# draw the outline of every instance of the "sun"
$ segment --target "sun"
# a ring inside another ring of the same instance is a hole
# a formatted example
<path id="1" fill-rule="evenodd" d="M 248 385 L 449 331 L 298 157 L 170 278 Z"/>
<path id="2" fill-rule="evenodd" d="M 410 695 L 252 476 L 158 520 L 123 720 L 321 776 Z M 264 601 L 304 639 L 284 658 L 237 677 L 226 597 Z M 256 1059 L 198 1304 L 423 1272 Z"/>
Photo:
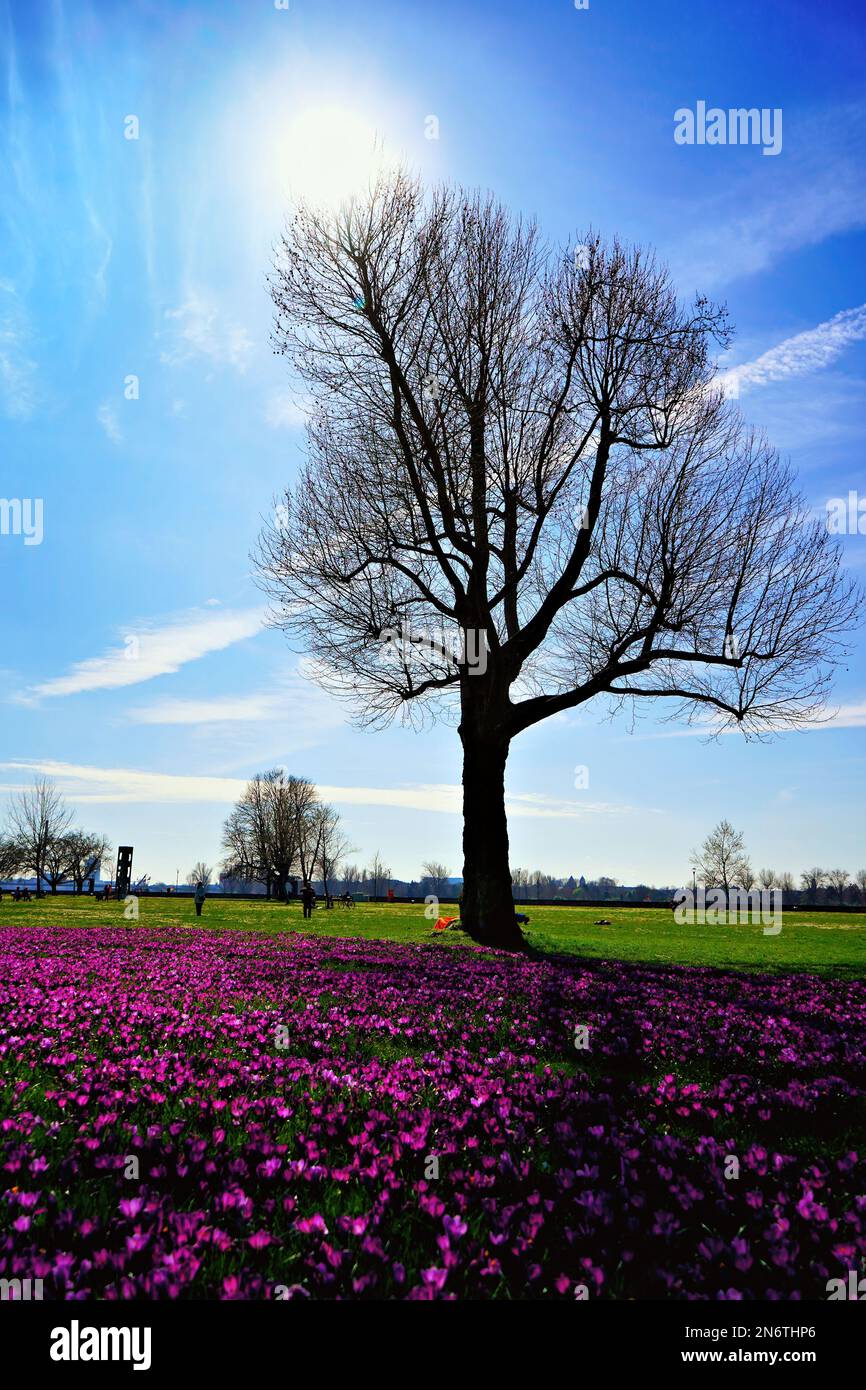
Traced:
<path id="1" fill-rule="evenodd" d="M 276 152 L 280 185 L 292 201 L 301 199 L 312 204 L 335 208 L 355 194 L 363 192 L 386 162 L 382 144 L 373 125 L 357 112 L 337 105 L 315 105 L 306 107 L 291 118 L 279 134 Z"/>

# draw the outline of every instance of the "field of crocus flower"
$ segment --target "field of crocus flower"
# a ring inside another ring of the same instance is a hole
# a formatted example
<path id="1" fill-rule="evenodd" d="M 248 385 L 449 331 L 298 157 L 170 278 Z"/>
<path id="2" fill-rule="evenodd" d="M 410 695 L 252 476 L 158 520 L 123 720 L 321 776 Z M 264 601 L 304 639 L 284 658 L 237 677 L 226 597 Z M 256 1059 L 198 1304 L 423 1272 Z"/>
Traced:
<path id="1" fill-rule="evenodd" d="M 866 1060 L 866 986 L 863 981 L 568 958 L 524 959 L 479 950 L 341 938 L 129 926 L 65 928 L 22 923 L 0 927 L 0 1278 L 42 1278 L 46 1298 L 530 1298 L 825 1299 L 827 1279 L 844 1277 L 866 1259 Z"/>

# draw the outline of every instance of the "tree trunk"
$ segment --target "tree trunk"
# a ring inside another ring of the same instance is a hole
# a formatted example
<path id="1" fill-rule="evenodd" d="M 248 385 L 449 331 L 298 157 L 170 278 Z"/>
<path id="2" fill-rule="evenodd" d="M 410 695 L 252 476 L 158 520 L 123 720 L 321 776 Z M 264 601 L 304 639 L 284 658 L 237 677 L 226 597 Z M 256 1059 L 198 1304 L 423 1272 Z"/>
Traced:
<path id="1" fill-rule="evenodd" d="M 508 949 L 522 949 L 526 943 L 516 922 L 509 862 L 508 831 L 504 795 L 504 778 L 508 749 L 508 740 L 486 739 L 473 730 L 472 723 L 463 718 L 460 729 L 464 753 L 463 782 L 463 836 L 464 858 L 461 924 L 478 943 Z"/>

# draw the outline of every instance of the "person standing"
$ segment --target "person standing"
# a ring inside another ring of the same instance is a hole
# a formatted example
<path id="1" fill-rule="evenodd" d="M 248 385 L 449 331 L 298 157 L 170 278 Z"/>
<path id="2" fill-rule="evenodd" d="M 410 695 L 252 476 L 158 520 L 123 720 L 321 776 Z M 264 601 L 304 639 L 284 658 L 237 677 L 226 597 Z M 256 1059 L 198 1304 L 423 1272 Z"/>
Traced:
<path id="1" fill-rule="evenodd" d="M 311 884 L 306 881 L 303 886 L 301 897 L 303 906 L 303 919 L 311 918 L 313 908 L 313 904 L 316 896 Z"/>
<path id="2" fill-rule="evenodd" d="M 205 900 L 206 894 L 203 882 L 199 881 L 196 885 L 194 897 L 196 916 L 200 917 L 202 912 L 202 908 Z"/>

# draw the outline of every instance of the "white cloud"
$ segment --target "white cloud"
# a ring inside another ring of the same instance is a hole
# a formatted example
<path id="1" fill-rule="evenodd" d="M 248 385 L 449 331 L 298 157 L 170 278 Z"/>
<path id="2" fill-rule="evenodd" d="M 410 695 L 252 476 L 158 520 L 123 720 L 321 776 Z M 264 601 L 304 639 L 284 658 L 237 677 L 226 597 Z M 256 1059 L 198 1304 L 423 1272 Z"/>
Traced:
<path id="1" fill-rule="evenodd" d="M 788 338 L 752 361 L 729 369 L 719 375 L 718 382 L 728 390 L 762 386 L 821 369 L 833 363 L 850 344 L 866 339 L 866 304 L 858 307 L 841 311 L 832 318 L 810 329 Z"/>
<path id="2" fill-rule="evenodd" d="M 52 761 L 18 760 L 0 763 L 0 771 L 16 774 L 16 780 L 0 785 L 0 790 L 15 791 L 21 786 L 21 777 L 46 776 L 54 780 L 63 794 L 78 802 L 119 803 L 231 803 L 239 797 L 247 784 L 246 779 L 157 773 L 125 768 L 103 768 Z M 398 787 L 348 787 L 324 785 L 318 789 L 323 801 L 345 805 L 383 806 L 418 811 L 460 815 L 462 807 L 462 789 L 459 785 L 421 784 Z M 511 816 L 568 819 L 589 815 L 635 813 L 638 808 L 607 804 L 559 800 L 542 794 L 522 794 L 507 797 L 507 809 Z"/>
<path id="3" fill-rule="evenodd" d="M 266 723 L 273 725 L 290 722 L 293 734 L 324 732 L 346 724 L 345 712 L 340 704 L 327 696 L 309 681 L 293 676 L 281 681 L 276 688 L 243 694 L 195 698 L 168 698 L 129 711 L 129 719 L 136 724 L 196 726 L 229 723 L 247 724 Z"/>
<path id="4" fill-rule="evenodd" d="M 97 420 L 112 443 L 119 444 L 123 442 L 123 436 L 117 421 L 115 410 L 107 403 L 102 403 L 97 412 Z"/>
<path id="5" fill-rule="evenodd" d="M 866 726 L 866 700 L 854 703 L 841 705 L 834 710 L 827 721 L 821 724 L 800 726 L 805 729 L 818 728 L 853 728 Z"/>
<path id="6" fill-rule="evenodd" d="M 274 719 L 285 713 L 285 697 L 266 692 L 256 694 L 198 699 L 165 699 L 148 706 L 130 710 L 129 717 L 133 723 L 153 725 L 194 725 L 225 722 L 255 722 Z"/>
<path id="7" fill-rule="evenodd" d="M 67 673 L 32 686 L 19 697 L 22 702 L 31 703 L 46 698 L 65 696 L 93 690 L 117 688 L 138 684 L 162 675 L 176 672 L 181 666 L 254 635 L 262 627 L 264 614 L 261 609 L 241 610 L 196 610 L 176 615 L 161 626 L 143 623 L 131 626 L 123 638 L 123 644 L 100 655 L 75 664 Z"/>
<path id="8" fill-rule="evenodd" d="M 367 788 L 323 787 L 319 789 L 325 801 L 346 804 L 378 805 L 458 815 L 462 814 L 462 786 L 446 784 L 416 784 L 389 788 Z M 588 815 L 605 814 L 631 814 L 639 808 L 595 802 L 560 799 L 539 793 L 506 794 L 506 810 L 511 817 L 555 819 L 577 819 Z"/>
<path id="9" fill-rule="evenodd" d="M 64 795 L 77 802 L 112 803 L 230 803 L 237 799 L 247 783 L 241 779 L 154 773 L 129 768 L 100 768 L 54 761 L 8 761 L 0 764 L 0 770 L 24 775 L 28 779 L 35 775 L 51 777 Z M 21 784 L 9 782 L 2 790 L 16 791 Z"/>
<path id="10" fill-rule="evenodd" d="M 288 391 L 284 391 L 272 394 L 268 401 L 266 409 L 266 421 L 273 428 L 301 428 L 307 423 L 309 406 Z"/>
<path id="11" fill-rule="evenodd" d="M 233 366 L 241 372 L 245 371 L 255 346 L 244 327 L 228 319 L 211 296 L 198 291 L 190 291 L 181 307 L 165 311 L 165 317 L 171 325 L 172 345 L 161 353 L 161 361 L 171 365 L 179 365 L 198 355 L 203 356 L 217 364 Z"/>

